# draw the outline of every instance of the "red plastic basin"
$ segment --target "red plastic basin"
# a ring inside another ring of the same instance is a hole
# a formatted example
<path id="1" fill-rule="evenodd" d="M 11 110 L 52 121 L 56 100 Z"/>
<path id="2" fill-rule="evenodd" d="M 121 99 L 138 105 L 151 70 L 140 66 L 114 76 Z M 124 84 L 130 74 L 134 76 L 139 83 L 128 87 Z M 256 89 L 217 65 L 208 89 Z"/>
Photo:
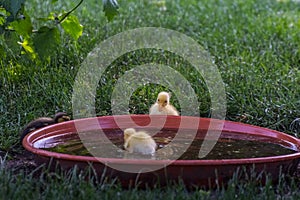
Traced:
<path id="1" fill-rule="evenodd" d="M 266 140 L 277 143 L 282 144 L 287 147 L 292 148 L 297 151 L 291 154 L 276 156 L 254 158 L 232 159 L 208 160 L 176 160 L 171 163 L 165 160 L 152 160 L 144 159 L 140 160 L 120 158 L 106 158 L 87 156 L 72 155 L 53 152 L 41 149 L 47 141 L 55 136 L 60 135 L 68 141 L 68 135 L 76 133 L 78 129 L 75 123 L 79 123 L 82 129 L 89 131 L 99 129 L 99 124 L 104 132 L 107 131 L 127 127 L 131 124 L 130 119 L 140 126 L 145 126 L 148 128 L 155 127 L 155 123 L 149 123 L 154 118 L 159 121 L 162 116 L 151 116 L 151 120 L 148 115 L 124 115 L 122 116 L 108 116 L 80 119 L 52 125 L 35 131 L 25 137 L 23 141 L 23 146 L 29 151 L 36 155 L 36 158 L 39 163 L 47 163 L 51 162 L 55 167 L 56 163 L 64 169 L 70 169 L 76 165 L 80 169 L 84 169 L 92 166 L 96 171 L 99 177 L 106 176 L 110 178 L 117 178 L 123 186 L 135 185 L 136 184 L 152 186 L 157 183 L 161 185 L 165 185 L 169 182 L 176 182 L 181 181 L 188 186 L 196 186 L 213 187 L 217 184 L 225 184 L 239 168 L 240 172 L 243 168 L 248 172 L 252 171 L 259 173 L 263 171 L 271 175 L 273 180 L 277 180 L 280 172 L 286 174 L 292 174 L 296 171 L 300 156 L 300 141 L 296 138 L 280 132 L 260 127 L 235 122 L 215 120 L 215 119 L 180 116 L 168 116 L 164 124 L 164 128 L 176 130 L 182 120 L 189 123 L 180 124 L 182 129 L 194 129 L 196 126 L 198 130 L 196 137 L 203 138 L 208 128 L 220 131 L 226 135 L 234 135 L 235 138 L 244 138 L 245 135 L 249 135 L 253 138 L 257 137 L 259 139 L 263 137 Z M 130 168 L 140 167 L 145 168 L 153 166 L 165 166 L 164 167 L 154 171 L 143 173 L 132 173 L 118 170 L 113 166 L 122 166 Z M 226 136 L 221 135 L 221 138 Z"/>

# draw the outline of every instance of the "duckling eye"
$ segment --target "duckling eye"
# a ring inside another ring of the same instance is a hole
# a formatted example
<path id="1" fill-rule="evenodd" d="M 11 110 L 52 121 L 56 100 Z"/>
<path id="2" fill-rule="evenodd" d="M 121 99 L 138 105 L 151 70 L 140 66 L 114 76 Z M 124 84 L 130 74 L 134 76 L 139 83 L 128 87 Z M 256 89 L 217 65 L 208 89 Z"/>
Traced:
<path id="1" fill-rule="evenodd" d="M 167 103 L 167 101 L 166 99 L 164 103 Z"/>
<path id="2" fill-rule="evenodd" d="M 160 102 L 160 99 L 156 100 L 159 102 Z"/>

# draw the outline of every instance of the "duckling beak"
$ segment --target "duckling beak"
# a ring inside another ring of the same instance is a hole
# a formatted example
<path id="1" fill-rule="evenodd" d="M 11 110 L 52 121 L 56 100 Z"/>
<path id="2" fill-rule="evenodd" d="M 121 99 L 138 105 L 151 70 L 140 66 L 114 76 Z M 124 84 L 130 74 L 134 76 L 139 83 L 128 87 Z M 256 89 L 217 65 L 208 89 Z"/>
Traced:
<path id="1" fill-rule="evenodd" d="M 69 121 L 70 119 L 70 117 L 68 116 L 63 116 L 63 118 L 65 121 Z"/>
<path id="2" fill-rule="evenodd" d="M 68 116 L 62 116 L 62 117 L 58 119 L 58 123 L 66 121 L 69 121 L 70 119 L 70 117 Z"/>

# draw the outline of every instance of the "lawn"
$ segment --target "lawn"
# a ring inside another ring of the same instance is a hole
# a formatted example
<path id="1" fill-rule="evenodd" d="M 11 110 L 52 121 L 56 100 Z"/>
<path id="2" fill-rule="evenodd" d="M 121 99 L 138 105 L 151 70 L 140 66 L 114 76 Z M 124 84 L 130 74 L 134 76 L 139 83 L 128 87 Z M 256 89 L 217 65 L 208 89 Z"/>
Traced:
<path id="1" fill-rule="evenodd" d="M 300 2 L 289 0 L 205 0 L 201 1 L 165 0 L 165 11 L 162 4 L 155 1 L 120 1 L 119 15 L 109 24 L 102 11 L 102 4 L 95 0 L 85 0 L 75 13 L 84 27 L 83 35 L 76 43 L 67 37 L 63 37 L 62 44 L 48 62 L 34 62 L 26 55 L 20 54 L 18 45 L 6 46 L 7 56 L 0 60 L 1 91 L 0 102 L 0 148 L 1 154 L 0 177 L 0 191 L 3 199 L 62 199 L 69 198 L 86 199 L 90 198 L 109 199 L 164 199 L 182 199 L 186 198 L 197 199 L 230 199 L 234 198 L 243 199 L 272 199 L 277 198 L 296 199 L 300 197 L 298 177 L 283 177 L 277 186 L 269 183 L 265 186 L 256 185 L 252 181 L 242 182 L 233 178 L 228 187 L 208 191 L 202 190 L 188 191 L 181 185 L 142 190 L 135 189 L 124 190 L 117 183 L 109 182 L 96 183 L 84 180 L 84 175 L 78 176 L 72 171 L 65 173 L 45 172 L 38 176 L 33 172 L 5 168 L 7 162 L 14 159 L 15 155 L 23 151 L 18 141 L 19 133 L 28 122 L 40 116 L 53 116 L 56 111 L 63 111 L 72 114 L 72 98 L 73 86 L 80 65 L 97 44 L 118 33 L 140 27 L 161 27 L 175 30 L 192 38 L 210 54 L 213 62 L 218 68 L 225 86 L 227 107 L 226 119 L 260 126 L 281 131 L 300 138 Z M 184 60 L 173 53 L 149 49 L 144 49 L 130 52 L 116 59 L 105 72 L 99 82 L 96 95 L 96 112 L 99 116 L 112 114 L 110 98 L 116 81 L 127 71 L 138 65 L 149 63 L 165 64 L 175 69 L 188 79 L 196 94 L 199 102 L 201 102 L 199 115 L 203 117 L 211 117 L 211 107 L 210 95 L 205 83 L 205 79 Z M 137 89 L 130 98 L 129 111 L 136 114 L 146 113 L 160 90 L 172 90 L 166 85 L 161 86 L 149 83 Z M 50 12 L 67 10 L 76 5 L 76 1 L 59 1 L 54 4 L 49 1 L 27 0 L 26 8 L 34 19 L 34 25 L 38 26 L 40 22 L 37 17 L 48 16 Z M 181 108 L 175 94 L 171 99 L 174 106 Z"/>

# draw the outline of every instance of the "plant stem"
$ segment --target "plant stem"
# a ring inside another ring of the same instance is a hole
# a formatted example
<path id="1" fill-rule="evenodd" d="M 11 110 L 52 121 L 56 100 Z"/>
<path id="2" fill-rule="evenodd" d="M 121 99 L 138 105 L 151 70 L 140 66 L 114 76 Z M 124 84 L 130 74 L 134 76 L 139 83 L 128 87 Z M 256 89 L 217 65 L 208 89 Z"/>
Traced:
<path id="1" fill-rule="evenodd" d="M 62 21 L 66 18 L 75 10 L 82 4 L 83 0 L 79 0 L 81 1 L 72 9 L 63 16 L 62 19 L 60 19 L 58 23 L 64 22 Z"/>

